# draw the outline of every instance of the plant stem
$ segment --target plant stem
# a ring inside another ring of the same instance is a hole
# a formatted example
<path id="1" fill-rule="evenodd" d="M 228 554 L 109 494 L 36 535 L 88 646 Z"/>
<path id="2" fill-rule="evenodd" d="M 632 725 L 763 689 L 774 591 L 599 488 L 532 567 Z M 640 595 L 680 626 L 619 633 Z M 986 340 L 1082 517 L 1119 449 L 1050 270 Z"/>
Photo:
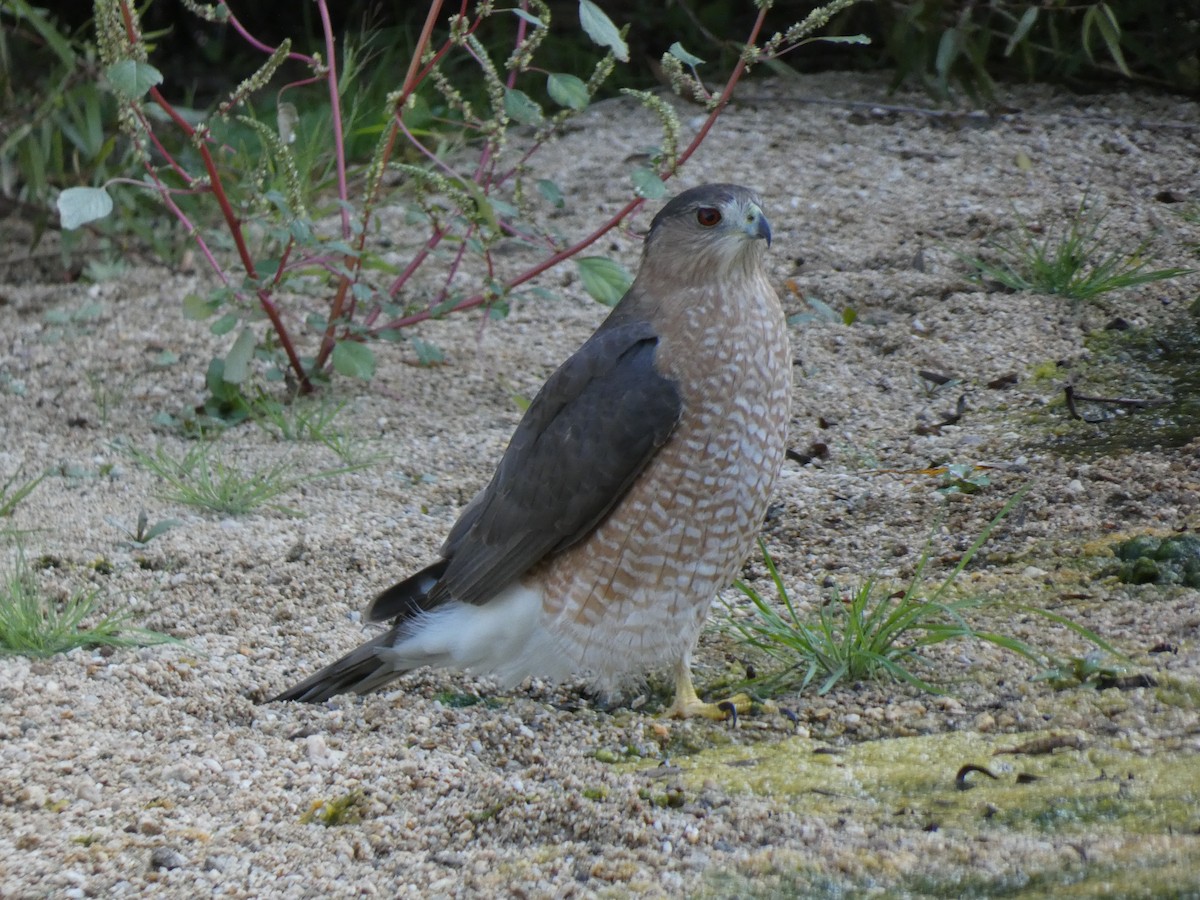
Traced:
<path id="1" fill-rule="evenodd" d="M 561 262 L 572 257 L 594 243 L 622 222 L 645 203 L 645 198 L 637 198 L 630 201 L 611 218 L 596 230 L 573 245 L 550 256 L 524 273 L 505 283 L 504 292 L 511 291 Z M 659 174 L 664 181 L 669 179 L 697 150 L 730 100 L 737 84 L 748 67 L 744 57 L 739 59 L 724 88 L 717 103 L 694 138 L 680 154 L 670 169 Z M 424 310 L 388 322 L 371 330 L 372 336 L 383 330 L 400 329 L 431 318 L 432 310 Z M 491 293 L 479 292 L 454 305 L 447 313 L 462 311 L 483 305 Z M 747 41 L 746 46 L 754 45 L 764 25 L 769 6 L 764 4 L 760 9 Z"/>
<path id="2" fill-rule="evenodd" d="M 240 220 L 236 215 L 225 192 L 222 181 L 206 139 L 196 140 L 196 131 L 161 94 L 157 87 L 152 87 L 149 93 L 151 98 L 196 145 L 209 177 L 209 189 L 217 201 L 248 276 L 251 280 L 258 281 L 258 276 L 245 240 Z M 303 393 L 312 393 L 313 387 L 296 352 L 288 332 L 282 321 L 277 308 L 264 288 L 258 288 L 256 292 L 261 306 L 271 321 Z M 122 0 L 121 9 L 127 35 L 131 43 L 136 43 L 138 35 L 128 0 Z M 183 170 L 172 160 L 173 166 L 178 172 Z"/>
<path id="3" fill-rule="evenodd" d="M 361 266 L 362 252 L 369 229 L 371 213 L 378 201 L 384 172 L 393 154 L 404 106 L 412 92 L 452 45 L 447 41 L 423 69 L 421 63 L 431 39 L 433 29 L 443 4 L 443 0 L 432 0 L 421 34 L 413 53 L 400 94 L 396 102 L 386 145 L 379 161 L 379 170 L 375 182 L 370 188 L 363 206 L 361 227 L 356 244 L 357 256 L 347 264 L 347 269 L 356 274 Z M 344 274 L 339 280 L 338 288 L 314 364 L 314 370 L 321 370 L 327 364 L 335 344 L 335 334 L 350 284 L 349 278 Z M 466 16 L 468 0 L 462 0 L 460 15 Z M 468 31 L 473 31 L 479 24 L 477 19 Z"/>
<path id="4" fill-rule="evenodd" d="M 340 206 L 343 239 L 349 240 L 351 236 L 350 211 L 346 172 L 346 159 L 336 64 L 336 50 L 330 17 L 326 0 L 316 0 L 322 23 L 327 57 L 325 63 L 330 102 L 339 198 L 342 202 Z M 352 262 L 348 257 L 347 266 L 351 266 Z"/>
<path id="5" fill-rule="evenodd" d="M 666 180 L 680 168 L 700 146 L 732 97 L 734 89 L 747 68 L 747 63 L 744 54 L 738 60 L 716 104 L 691 142 L 680 154 L 668 171 L 660 174 L 661 179 Z M 760 8 L 756 19 L 745 45 L 747 47 L 755 46 L 771 5 L 763 3 Z"/>

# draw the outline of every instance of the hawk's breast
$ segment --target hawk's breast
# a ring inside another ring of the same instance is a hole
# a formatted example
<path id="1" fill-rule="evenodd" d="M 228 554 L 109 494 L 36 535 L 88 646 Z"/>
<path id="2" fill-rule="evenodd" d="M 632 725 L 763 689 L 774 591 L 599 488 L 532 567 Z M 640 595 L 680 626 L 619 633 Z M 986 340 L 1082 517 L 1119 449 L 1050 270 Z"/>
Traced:
<path id="1" fill-rule="evenodd" d="M 543 579 L 545 625 L 581 669 L 608 674 L 639 670 L 680 659 L 692 646 L 717 591 L 727 586 L 752 547 L 784 457 L 792 385 L 790 353 L 782 308 L 765 278 L 750 278 L 741 296 L 729 297 L 698 289 L 691 290 L 686 307 L 655 325 L 661 336 L 655 367 L 678 383 L 685 407 L 676 429 L 618 505 L 587 540 L 548 561 Z"/>

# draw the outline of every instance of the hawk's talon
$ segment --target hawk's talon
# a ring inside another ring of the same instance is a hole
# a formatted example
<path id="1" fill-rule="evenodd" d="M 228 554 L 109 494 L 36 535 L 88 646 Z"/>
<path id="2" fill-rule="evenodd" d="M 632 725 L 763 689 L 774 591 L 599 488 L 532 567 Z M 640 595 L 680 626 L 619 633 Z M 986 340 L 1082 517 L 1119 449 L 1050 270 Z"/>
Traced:
<path id="1" fill-rule="evenodd" d="M 737 708 L 735 704 L 729 700 L 725 700 L 717 703 L 717 708 L 727 713 L 731 721 L 731 727 L 736 728 L 738 724 L 738 719 Z"/>
<path id="2" fill-rule="evenodd" d="M 695 691 L 688 665 L 684 660 L 677 669 L 676 674 L 675 696 L 673 702 L 662 714 L 665 718 L 688 718 L 697 716 L 719 721 L 731 719 L 736 727 L 738 715 L 750 713 L 754 706 L 754 702 L 750 696 L 743 692 L 714 703 L 706 703 L 699 698 Z"/>

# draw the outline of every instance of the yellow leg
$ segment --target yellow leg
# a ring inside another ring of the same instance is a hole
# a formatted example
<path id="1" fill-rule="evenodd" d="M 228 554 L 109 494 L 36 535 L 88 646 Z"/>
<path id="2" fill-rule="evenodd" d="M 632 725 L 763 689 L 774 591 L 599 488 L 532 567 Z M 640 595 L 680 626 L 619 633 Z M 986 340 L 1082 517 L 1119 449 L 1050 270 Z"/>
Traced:
<path id="1" fill-rule="evenodd" d="M 672 704 L 662 715 L 668 718 L 686 718 L 701 716 L 716 720 L 724 720 L 733 715 L 749 712 L 752 706 L 752 700 L 748 695 L 741 693 L 717 703 L 704 703 L 697 695 L 691 678 L 689 661 L 685 658 L 676 668 L 675 695 Z"/>

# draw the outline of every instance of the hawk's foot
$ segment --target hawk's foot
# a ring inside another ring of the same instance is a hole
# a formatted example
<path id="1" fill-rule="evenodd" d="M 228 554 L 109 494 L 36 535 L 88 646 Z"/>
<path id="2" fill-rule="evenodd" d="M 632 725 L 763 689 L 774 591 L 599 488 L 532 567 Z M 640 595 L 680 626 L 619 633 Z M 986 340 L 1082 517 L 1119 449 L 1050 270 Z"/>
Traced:
<path id="1" fill-rule="evenodd" d="M 757 704 L 748 694 L 740 693 L 717 702 L 709 703 L 701 700 L 696 693 L 688 666 L 682 666 L 677 670 L 674 701 L 662 714 L 665 718 L 680 718 L 703 717 L 716 720 L 736 719 L 740 715 L 766 708 L 767 704 Z"/>

